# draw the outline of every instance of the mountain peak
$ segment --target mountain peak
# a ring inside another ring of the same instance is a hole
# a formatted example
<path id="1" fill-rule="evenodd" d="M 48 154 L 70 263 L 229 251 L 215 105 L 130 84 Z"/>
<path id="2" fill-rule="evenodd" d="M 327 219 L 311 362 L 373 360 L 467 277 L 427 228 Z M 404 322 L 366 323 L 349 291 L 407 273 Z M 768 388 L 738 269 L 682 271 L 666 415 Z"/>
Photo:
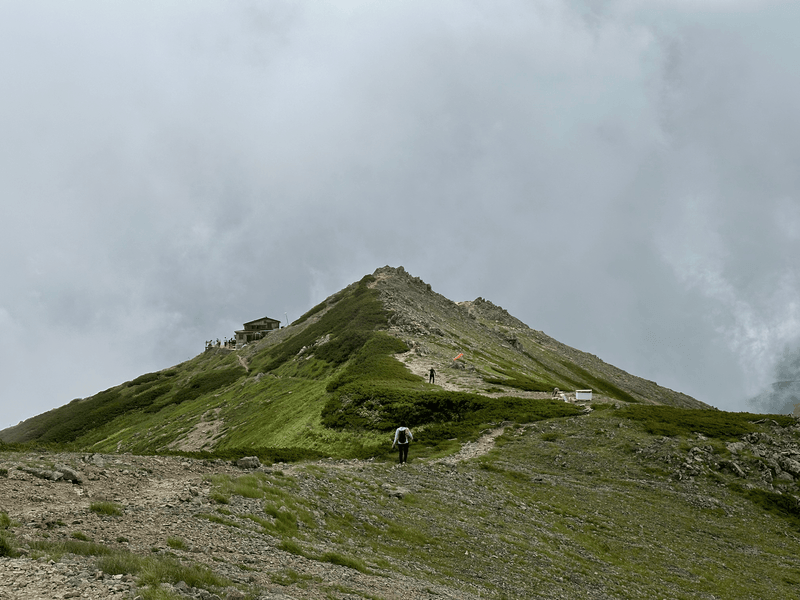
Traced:
<path id="1" fill-rule="evenodd" d="M 148 374 L 28 420 L 0 433 L 4 441 L 64 442 L 95 451 L 157 452 L 177 448 L 219 452 L 252 447 L 290 448 L 333 455 L 356 456 L 382 452 L 382 439 L 400 415 L 437 436 L 455 437 L 446 427 L 456 428 L 468 437 L 484 421 L 534 418 L 535 411 L 544 410 L 549 414 L 577 414 L 586 402 L 577 403 L 575 390 L 591 390 L 592 402 L 659 404 L 688 408 L 709 408 L 695 399 L 630 374 L 528 327 L 501 307 L 483 298 L 457 303 L 432 290 L 432 286 L 400 267 L 384 266 L 326 299 L 293 323 L 237 349 L 223 352 L 210 349 L 175 367 Z M 549 404 L 557 387 L 572 403 Z M 431 368 L 436 372 L 435 381 L 428 381 Z"/>

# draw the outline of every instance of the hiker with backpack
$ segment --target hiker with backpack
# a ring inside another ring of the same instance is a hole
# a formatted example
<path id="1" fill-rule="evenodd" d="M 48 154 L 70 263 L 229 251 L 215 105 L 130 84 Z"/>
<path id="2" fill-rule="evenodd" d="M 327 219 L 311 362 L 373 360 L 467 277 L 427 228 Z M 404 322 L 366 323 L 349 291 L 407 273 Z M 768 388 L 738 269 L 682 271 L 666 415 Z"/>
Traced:
<path id="1" fill-rule="evenodd" d="M 411 431 L 409 428 L 402 426 L 397 428 L 392 445 L 393 450 L 396 444 L 399 446 L 399 463 L 402 464 L 407 462 L 408 451 L 410 442 L 413 438 Z"/>

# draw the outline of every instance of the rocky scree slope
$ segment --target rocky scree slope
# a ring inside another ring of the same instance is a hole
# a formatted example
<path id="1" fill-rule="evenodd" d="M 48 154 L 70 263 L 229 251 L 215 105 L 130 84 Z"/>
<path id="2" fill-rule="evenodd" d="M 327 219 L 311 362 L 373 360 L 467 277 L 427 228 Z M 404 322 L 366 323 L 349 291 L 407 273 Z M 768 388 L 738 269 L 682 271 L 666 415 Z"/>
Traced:
<path id="1" fill-rule="evenodd" d="M 485 379 L 511 379 L 515 373 L 542 383 L 543 391 L 530 393 L 530 397 L 549 397 L 553 387 L 568 390 L 592 388 L 597 398 L 694 408 L 711 408 L 706 404 L 689 396 L 632 375 L 603 361 L 597 357 L 561 343 L 540 331 L 532 329 L 500 307 L 483 298 L 456 303 L 433 291 L 430 285 L 407 273 L 403 267 L 394 268 L 387 266 L 374 271 L 375 282 L 369 285 L 380 291 L 382 301 L 393 314 L 389 331 L 406 342 L 412 350 L 400 358 L 416 373 L 425 377 L 430 367 L 449 370 L 441 372 L 443 386 L 462 391 L 477 391 L 494 395 L 509 394 L 520 395 L 520 389 L 496 383 L 486 383 Z M 457 361 L 452 359 L 463 353 L 463 357 Z"/>
<path id="2" fill-rule="evenodd" d="M 695 433 L 668 436 L 653 435 L 629 413 L 607 406 L 586 415 L 488 431 L 480 444 L 466 444 L 459 455 L 422 461 L 413 455 L 405 467 L 382 461 L 327 460 L 291 465 L 257 466 L 259 462 L 200 461 L 175 457 L 0 452 L 0 531 L 6 556 L 0 557 L 0 598 L 130 598 L 193 599 L 518 598 L 798 598 L 800 563 L 797 499 L 800 426 L 785 418 L 746 425 L 749 433 L 728 440 Z M 100 549 L 170 567 L 158 576 L 126 568 L 134 561 L 107 561 Z M 192 565 L 214 572 L 215 581 L 189 579 Z M 785 506 L 765 504 L 756 491 L 786 500 Z M 92 509 L 100 501 L 120 508 L 114 515 Z"/>

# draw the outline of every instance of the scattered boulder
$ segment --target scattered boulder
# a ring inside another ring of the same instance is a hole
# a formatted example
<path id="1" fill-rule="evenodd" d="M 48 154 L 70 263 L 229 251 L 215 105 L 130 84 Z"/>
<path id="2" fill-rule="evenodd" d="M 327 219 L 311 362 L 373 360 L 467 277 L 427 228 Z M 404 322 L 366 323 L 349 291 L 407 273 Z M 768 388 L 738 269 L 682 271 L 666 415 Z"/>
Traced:
<path id="1" fill-rule="evenodd" d="M 55 467 L 56 471 L 61 473 L 61 479 L 77 484 L 81 484 L 83 482 L 83 478 L 82 474 L 78 471 L 66 465 L 61 464 L 57 464 Z"/>
<path id="2" fill-rule="evenodd" d="M 746 446 L 746 443 L 739 441 L 741 442 L 732 442 L 726 444 L 727 449 L 733 454 L 737 454 L 743 450 Z"/>
<path id="3" fill-rule="evenodd" d="M 400 499 L 404 498 L 411 491 L 406 488 L 395 486 L 386 482 L 382 487 L 385 493 L 390 497 L 394 497 Z"/>
<path id="4" fill-rule="evenodd" d="M 239 458 L 236 462 L 236 466 L 246 469 L 258 469 L 261 465 L 260 460 L 255 456 Z"/>
<path id="5" fill-rule="evenodd" d="M 795 478 L 800 477 L 800 462 L 791 458 L 785 457 L 781 457 L 778 461 L 778 463 L 783 470 L 791 474 Z"/>
<path id="6" fill-rule="evenodd" d="M 737 476 L 741 478 L 746 478 L 746 473 L 736 462 L 732 461 L 723 460 L 718 463 L 722 469 L 725 469 L 730 471 Z"/>

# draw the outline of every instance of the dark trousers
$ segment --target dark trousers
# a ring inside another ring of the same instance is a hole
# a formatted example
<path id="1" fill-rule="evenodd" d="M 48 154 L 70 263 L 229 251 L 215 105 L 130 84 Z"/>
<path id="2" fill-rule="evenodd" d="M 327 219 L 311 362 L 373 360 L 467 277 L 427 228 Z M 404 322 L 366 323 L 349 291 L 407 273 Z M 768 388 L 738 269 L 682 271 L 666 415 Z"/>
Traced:
<path id="1" fill-rule="evenodd" d="M 398 444 L 399 452 L 399 462 L 402 463 L 407 462 L 408 451 L 409 449 L 409 444 L 407 443 L 403 444 Z"/>

